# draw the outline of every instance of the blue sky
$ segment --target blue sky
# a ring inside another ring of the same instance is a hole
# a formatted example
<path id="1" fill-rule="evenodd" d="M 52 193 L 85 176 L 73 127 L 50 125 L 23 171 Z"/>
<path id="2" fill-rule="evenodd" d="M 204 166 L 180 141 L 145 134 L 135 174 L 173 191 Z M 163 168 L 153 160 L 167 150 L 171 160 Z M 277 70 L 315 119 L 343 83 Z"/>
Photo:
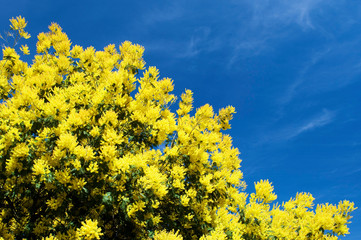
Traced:
<path id="1" fill-rule="evenodd" d="M 7 31 L 10 18 L 21 14 L 29 21 L 28 30 L 32 36 L 27 43 L 34 54 L 37 33 L 46 31 L 51 22 L 58 22 L 75 45 L 93 46 L 99 50 L 111 43 L 118 44 L 128 40 L 144 46 L 146 66 L 158 66 L 162 77 L 174 78 L 175 92 L 178 96 L 187 88 L 194 92 L 196 108 L 209 102 L 216 109 L 232 104 L 237 111 L 229 134 L 234 138 L 234 144 L 242 153 L 242 168 L 248 187 L 247 191 L 254 191 L 253 181 L 268 179 L 273 182 L 280 202 L 287 200 L 298 192 L 311 192 L 318 203 L 328 202 L 335 203 L 347 199 L 355 202 L 356 206 L 361 207 L 361 92 L 361 5 L 356 1 L 334 0 L 271 0 L 185 1 L 181 0 L 169 1 L 3 1 L 0 16 L 0 31 Z M 355 240 L 361 239 L 361 210 L 355 210 L 350 232 L 346 239 Z"/>

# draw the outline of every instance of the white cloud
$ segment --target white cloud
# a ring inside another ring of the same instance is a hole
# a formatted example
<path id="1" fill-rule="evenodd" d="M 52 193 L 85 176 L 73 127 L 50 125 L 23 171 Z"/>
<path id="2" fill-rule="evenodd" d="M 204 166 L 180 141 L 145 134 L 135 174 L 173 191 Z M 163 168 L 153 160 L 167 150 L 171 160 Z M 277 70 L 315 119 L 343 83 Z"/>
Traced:
<path id="1" fill-rule="evenodd" d="M 280 142 L 289 140 L 293 139 L 306 132 L 311 131 L 329 124 L 334 120 L 336 116 L 336 112 L 324 109 L 319 113 L 312 117 L 307 119 L 300 122 L 292 123 L 272 130 L 262 135 L 257 143 L 261 145 L 271 142 Z"/>
<path id="2" fill-rule="evenodd" d="M 252 24 L 262 26 L 271 27 L 273 28 L 295 23 L 304 28 L 314 28 L 311 15 L 314 10 L 319 8 L 319 7 L 323 2 L 320 0 L 285 0 L 271 1 L 257 0 L 253 0 L 248 2 L 249 6 L 253 9 L 253 13 Z"/>
<path id="3" fill-rule="evenodd" d="M 306 61 L 299 71 L 297 75 L 289 84 L 281 94 L 277 101 L 277 103 L 281 109 L 298 96 L 303 96 L 318 94 L 324 92 L 333 91 L 345 87 L 358 81 L 361 79 L 361 64 L 359 60 L 361 36 L 356 36 L 354 40 L 341 43 L 337 42 L 326 44 L 323 49 L 313 54 L 308 61 Z"/>
<path id="4" fill-rule="evenodd" d="M 286 39 L 293 36 L 289 32 L 291 26 L 298 26 L 301 31 L 319 31 L 324 32 L 318 24 L 313 19 L 313 13 L 323 8 L 327 1 L 321 0 L 277 0 L 273 1 L 257 0 L 249 0 L 246 5 L 238 3 L 239 11 L 244 11 L 245 8 L 250 9 L 251 15 L 248 20 L 240 19 L 243 23 L 234 33 L 234 37 L 230 40 L 232 45 L 234 46 L 234 50 L 229 62 L 229 68 L 242 56 L 246 56 L 248 57 L 260 54 L 266 50 L 272 49 L 272 44 L 270 45 L 271 42 L 278 39 Z"/>
<path id="5" fill-rule="evenodd" d="M 321 60 L 326 57 L 329 52 L 330 52 L 330 48 L 326 48 L 325 50 L 319 51 L 312 55 L 311 57 L 300 70 L 298 75 L 294 81 L 289 85 L 285 91 L 278 100 L 281 107 L 289 103 L 299 92 L 299 88 L 308 80 L 306 79 L 309 72 L 315 64 L 316 64 Z"/>
<path id="6" fill-rule="evenodd" d="M 321 127 L 329 123 L 333 120 L 335 116 L 335 112 L 332 112 L 327 110 L 323 110 L 323 112 L 319 115 L 313 118 L 307 122 L 295 128 L 292 133 L 287 137 L 291 138 L 295 137 L 306 131 L 312 130 L 312 129 L 316 128 Z"/>
<path id="7" fill-rule="evenodd" d="M 193 57 L 197 55 L 202 52 L 208 52 L 213 50 L 217 48 L 217 40 L 215 39 L 211 39 L 210 36 L 211 32 L 211 28 L 207 27 L 200 27 L 196 29 L 195 29 L 190 39 L 186 44 L 182 50 L 178 55 L 178 57 L 183 58 Z"/>
<path id="8" fill-rule="evenodd" d="M 328 124 L 333 121 L 336 115 L 335 112 L 324 109 L 321 113 L 302 123 L 292 126 L 287 127 L 282 131 L 280 136 L 278 136 L 282 139 L 287 140 L 294 138 L 303 133 L 307 131 L 313 130 L 313 129 L 321 127 Z"/>
<path id="9" fill-rule="evenodd" d="M 171 39 L 162 39 L 161 41 L 155 42 L 151 41 L 145 44 L 147 51 L 164 51 L 164 49 L 167 49 L 167 52 L 173 54 L 171 55 L 177 58 L 192 58 L 202 53 L 206 53 L 214 51 L 221 48 L 220 39 L 216 37 L 214 39 L 211 35 L 212 31 L 210 27 L 203 26 L 205 27 L 199 27 L 193 30 L 191 35 L 186 39 L 188 40 L 183 40 L 183 39 L 175 41 Z"/>

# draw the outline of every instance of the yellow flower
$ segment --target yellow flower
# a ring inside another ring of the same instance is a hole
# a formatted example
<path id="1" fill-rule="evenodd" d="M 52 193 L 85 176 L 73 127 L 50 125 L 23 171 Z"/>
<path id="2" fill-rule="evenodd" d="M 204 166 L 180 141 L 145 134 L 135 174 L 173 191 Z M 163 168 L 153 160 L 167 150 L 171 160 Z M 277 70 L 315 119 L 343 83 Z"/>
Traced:
<path id="1" fill-rule="evenodd" d="M 86 185 L 86 180 L 85 182 L 84 178 L 79 178 L 81 179 L 76 178 L 72 180 L 72 188 L 78 191 L 82 190 L 85 185 Z"/>
<path id="2" fill-rule="evenodd" d="M 21 143 L 19 144 L 14 148 L 12 156 L 18 158 L 22 157 L 26 157 L 29 151 L 29 148 L 26 143 Z"/>
<path id="3" fill-rule="evenodd" d="M 76 234 L 77 239 L 81 240 L 82 239 L 89 240 L 100 239 L 100 235 L 101 236 L 104 234 L 101 232 L 101 228 L 98 227 L 98 221 L 96 220 L 92 221 L 94 220 L 86 219 L 88 220 L 83 221 L 81 227 L 77 229 Z"/>
<path id="4" fill-rule="evenodd" d="M 181 97 L 182 101 L 179 104 L 179 110 L 178 108 L 177 113 L 180 117 L 181 116 L 188 114 L 193 108 L 192 104 L 193 102 L 193 92 L 190 90 L 186 90 L 186 92 L 181 95 Z"/>
<path id="5" fill-rule="evenodd" d="M 264 202 L 265 203 L 269 203 L 277 199 L 277 195 L 273 193 L 273 187 L 269 182 L 268 180 L 262 180 L 256 183 L 255 184 L 256 193 L 255 195 L 251 195 L 253 196 L 255 200 L 259 200 Z"/>
<path id="6" fill-rule="evenodd" d="M 153 224 L 156 225 L 162 222 L 162 220 L 161 216 L 156 216 L 152 218 Z"/>
<path id="7" fill-rule="evenodd" d="M 74 159 L 76 160 L 72 160 L 71 162 L 76 170 L 79 170 L 81 167 L 81 163 L 79 159 Z"/>
<path id="8" fill-rule="evenodd" d="M 185 174 L 186 169 L 183 166 L 175 165 L 172 170 L 171 174 L 173 178 L 178 179 L 183 179 Z"/>
<path id="9" fill-rule="evenodd" d="M 60 135 L 59 140 L 57 142 L 58 147 L 61 149 L 68 149 L 72 152 L 73 152 L 77 145 L 77 140 L 76 136 L 74 136 L 70 133 L 67 133 Z"/>
<path id="10" fill-rule="evenodd" d="M 146 204 L 142 201 L 138 201 L 132 204 L 127 207 L 127 212 L 129 217 L 133 217 L 134 216 L 136 212 L 140 211 L 144 211 L 145 205 Z"/>
<path id="11" fill-rule="evenodd" d="M 115 145 L 105 145 L 101 147 L 101 155 L 104 160 L 108 162 L 113 162 L 117 156 L 117 149 Z"/>
<path id="12" fill-rule="evenodd" d="M 336 206 L 331 204 L 320 205 L 313 211 L 313 198 L 311 194 L 300 193 L 284 204 L 271 207 L 269 203 L 277 198 L 271 182 L 262 180 L 255 184 L 256 191 L 249 196 L 244 191 L 243 175 L 240 169 L 239 149 L 233 147 L 232 138 L 222 131 L 229 128 L 235 109 L 231 106 L 221 109 L 216 115 L 211 106 L 207 104 L 197 109 L 195 114 L 189 115 L 193 108 L 193 94 L 189 89 L 182 94 L 177 117 L 170 106 L 176 98 L 170 93 L 174 88 L 172 79 L 166 78 L 160 79 L 159 70 L 155 67 L 144 68 L 143 47 L 125 41 L 119 48 L 120 52 L 112 44 L 97 52 L 93 46 L 85 49 L 77 45 L 71 48 L 71 42 L 58 24 L 51 24 L 49 33 L 38 34 L 37 52 L 31 65 L 24 62 L 14 48 L 2 47 L 3 56 L 0 66 L 0 99 L 4 99 L 0 106 L 0 155 L 5 169 L 0 180 L 1 191 L 15 196 L 21 196 L 32 190 L 24 187 L 34 183 L 38 190 L 39 178 L 43 182 L 40 197 L 46 211 L 40 213 L 36 202 L 25 196 L 12 204 L 6 203 L 0 211 L 0 239 L 17 239 L 22 237 L 31 215 L 39 215 L 33 230 L 35 239 L 49 240 L 62 239 L 92 240 L 99 239 L 104 235 L 109 239 L 128 237 L 125 232 L 120 232 L 124 226 L 116 227 L 119 222 L 116 216 L 127 214 L 133 224 L 136 239 L 146 239 L 153 230 L 155 240 L 181 240 L 184 236 L 188 239 L 242 239 L 247 236 L 259 239 L 338 239 L 325 236 L 324 232 L 339 235 L 347 234 L 351 211 L 355 210 L 354 204 L 344 200 Z M 13 37 L 17 39 L 31 37 L 24 29 L 27 23 L 21 16 L 10 20 Z M 78 228 L 71 224 L 82 208 L 87 211 Z M 21 45 L 22 54 L 30 54 L 28 45 Z M 173 230 L 169 220 L 176 221 L 180 232 Z M 12 208 L 19 209 L 19 219 L 14 218 Z M 62 231 L 53 232 L 61 225 Z M 202 228 L 208 224 L 213 229 Z M 111 216 L 104 220 L 101 216 Z"/>
<path id="13" fill-rule="evenodd" d="M 4 47 L 6 48 L 2 49 L 3 54 L 3 58 L 6 59 L 10 58 L 11 59 L 18 59 L 21 57 L 16 53 L 15 49 L 14 49 L 10 47 Z"/>
<path id="14" fill-rule="evenodd" d="M 230 129 L 231 125 L 230 127 L 229 121 L 233 118 L 233 114 L 236 113 L 235 110 L 235 108 L 231 106 L 226 107 L 228 108 L 222 108 L 219 112 L 219 121 L 220 125 L 223 130 Z"/>
<path id="15" fill-rule="evenodd" d="M 15 18 L 17 19 L 11 18 L 13 19 L 10 19 L 11 24 L 10 27 L 11 29 L 16 30 L 22 29 L 26 27 L 27 23 L 23 17 L 19 16 L 17 17 Z"/>
<path id="16" fill-rule="evenodd" d="M 168 191 L 166 186 L 165 183 L 167 179 L 165 175 L 159 172 L 158 168 L 154 166 L 149 166 L 144 170 L 145 174 L 145 176 L 140 179 L 144 189 L 152 189 L 155 195 L 156 195 L 161 199 L 166 195 Z"/>
<path id="17" fill-rule="evenodd" d="M 24 31 L 25 26 L 26 28 L 27 23 L 23 17 L 19 16 L 18 17 L 10 19 L 11 24 L 10 27 L 13 30 L 18 31 L 19 35 L 24 38 L 26 39 L 30 38 L 30 34 Z"/>
<path id="18" fill-rule="evenodd" d="M 93 163 L 90 163 L 89 167 L 87 169 L 89 172 L 94 173 L 98 173 L 98 164 L 95 162 L 91 162 Z"/>
<path id="19" fill-rule="evenodd" d="M 187 195 L 191 198 L 195 198 L 197 194 L 197 191 L 193 188 L 189 188 L 191 189 L 187 190 Z"/>
<path id="20" fill-rule="evenodd" d="M 25 44 L 26 45 L 22 45 L 20 49 L 23 53 L 25 55 L 29 55 L 30 53 L 28 46 Z"/>
<path id="21" fill-rule="evenodd" d="M 77 45 L 73 46 L 73 47 L 70 53 L 72 54 L 70 55 L 74 58 L 78 58 L 81 53 L 83 52 L 83 48 L 81 46 Z"/>
<path id="22" fill-rule="evenodd" d="M 42 240 L 58 240 L 58 238 L 52 235 L 49 235 L 49 236 L 45 238 L 43 236 Z"/>
<path id="23" fill-rule="evenodd" d="M 156 231 L 153 239 L 156 240 L 183 240 L 183 237 L 180 235 L 179 235 L 178 231 L 176 232 L 173 230 L 169 232 L 168 232 L 164 230 L 160 231 Z"/>
<path id="24" fill-rule="evenodd" d="M 100 134 L 100 130 L 98 126 L 94 126 L 90 132 L 91 136 L 95 137 L 99 135 Z"/>
<path id="25" fill-rule="evenodd" d="M 160 202 L 159 201 L 155 201 L 153 202 L 152 200 L 152 208 L 156 209 L 157 208 L 159 207 Z"/>
<path id="26" fill-rule="evenodd" d="M 182 195 L 180 198 L 181 202 L 182 205 L 186 207 L 189 206 L 189 202 L 190 198 L 186 195 Z"/>
<path id="27" fill-rule="evenodd" d="M 15 171 L 16 169 L 17 167 L 18 169 L 19 164 L 16 158 L 12 157 L 10 157 L 10 158 L 6 160 L 6 171 L 7 173 L 11 173 Z"/>
<path id="28" fill-rule="evenodd" d="M 49 166 L 48 166 L 46 161 L 42 159 L 39 159 L 35 161 L 33 167 L 33 174 L 36 175 L 44 175 L 48 173 L 49 171 Z"/>
<path id="29" fill-rule="evenodd" d="M 57 180 L 62 184 L 64 184 L 64 185 L 68 183 L 70 183 L 71 178 L 70 171 L 69 169 L 65 169 L 62 171 L 56 171 L 55 175 Z"/>
<path id="30" fill-rule="evenodd" d="M 52 198 L 50 199 L 45 203 L 51 208 L 51 209 L 56 210 L 62 205 L 63 201 L 63 199 L 61 198 Z"/>

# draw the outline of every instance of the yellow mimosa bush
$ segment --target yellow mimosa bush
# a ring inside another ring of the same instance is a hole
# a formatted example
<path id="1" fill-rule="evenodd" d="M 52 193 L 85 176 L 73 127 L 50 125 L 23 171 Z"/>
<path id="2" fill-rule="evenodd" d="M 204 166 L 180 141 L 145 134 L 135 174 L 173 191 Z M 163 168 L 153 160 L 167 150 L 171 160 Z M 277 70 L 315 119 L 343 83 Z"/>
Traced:
<path id="1" fill-rule="evenodd" d="M 142 56 L 144 48 L 126 41 L 118 48 L 111 44 L 101 51 L 72 44 L 59 25 L 52 23 L 48 33 L 39 33 L 35 56 L 31 65 L 21 60 L 21 55 L 30 53 L 26 45 L 11 47 L 3 46 L 0 64 L 0 173 L 0 239 L 185 239 L 219 240 L 226 239 L 335 239 L 347 233 L 350 214 L 355 208 L 353 203 L 344 200 L 337 205 L 325 204 L 314 207 L 312 194 L 300 193 L 281 205 L 272 203 L 277 197 L 270 182 L 262 180 L 255 184 L 256 192 L 249 195 L 244 192 L 245 184 L 242 179 L 238 149 L 232 146 L 232 138 L 223 132 L 231 127 L 229 123 L 236 110 L 232 107 L 227 107 L 216 113 L 210 105 L 203 105 L 192 114 L 193 93 L 189 89 L 182 94 L 177 112 L 172 112 L 170 106 L 176 103 L 176 97 L 172 95 L 173 81 L 168 78 L 161 79 L 156 67 L 146 67 Z M 31 37 L 24 29 L 26 25 L 25 18 L 18 17 L 11 20 L 12 35 L 21 38 Z"/>

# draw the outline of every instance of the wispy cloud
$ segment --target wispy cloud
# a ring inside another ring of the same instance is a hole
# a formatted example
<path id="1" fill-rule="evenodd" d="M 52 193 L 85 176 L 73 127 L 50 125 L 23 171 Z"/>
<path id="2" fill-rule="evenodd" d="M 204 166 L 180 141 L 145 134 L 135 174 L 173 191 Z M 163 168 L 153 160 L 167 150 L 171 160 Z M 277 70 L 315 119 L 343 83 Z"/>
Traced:
<path id="1" fill-rule="evenodd" d="M 314 65 L 316 64 L 322 59 L 330 52 L 330 48 L 326 48 L 326 49 L 317 52 L 311 56 L 311 57 L 300 70 L 295 80 L 291 83 L 280 97 L 278 101 L 281 106 L 283 106 L 290 102 L 299 92 L 299 89 L 302 84 L 306 81 L 307 81 L 307 76 Z"/>
<path id="2" fill-rule="evenodd" d="M 146 44 L 148 51 L 164 51 L 165 48 L 174 57 L 182 59 L 183 58 L 193 58 L 203 53 L 209 53 L 219 49 L 221 46 L 219 37 L 213 37 L 211 28 L 206 26 L 202 26 L 194 29 L 190 35 L 190 36 L 185 39 L 176 39 L 178 40 L 170 39 L 162 39 L 157 42 L 151 41 Z"/>
<path id="3" fill-rule="evenodd" d="M 219 48 L 219 43 L 218 38 L 212 38 L 211 35 L 211 28 L 209 27 L 200 27 L 196 29 L 195 29 L 189 40 L 185 45 L 183 49 L 179 52 L 178 57 L 183 58 L 187 58 L 194 57 L 199 54 L 203 52 L 210 52 L 215 50 Z"/>
<path id="4" fill-rule="evenodd" d="M 292 34 L 289 35 L 290 27 L 298 26 L 300 31 L 323 31 L 319 25 L 313 20 L 313 13 L 320 10 L 329 1 L 321 0 L 278 0 L 274 1 L 254 0 L 249 0 L 246 5 L 239 6 L 239 11 L 241 11 L 245 8 L 250 9 L 251 15 L 246 23 L 239 28 L 235 33 L 231 43 L 234 47 L 234 51 L 229 61 L 229 66 L 233 65 L 242 56 L 258 55 L 267 50 L 272 49 L 271 43 L 280 39 L 286 39 L 292 37 Z"/>
<path id="5" fill-rule="evenodd" d="M 321 112 L 307 119 L 300 122 L 291 123 L 287 125 L 284 125 L 280 128 L 276 128 L 259 136 L 257 144 L 262 145 L 271 142 L 278 142 L 287 141 L 293 139 L 306 132 L 311 131 L 324 126 L 330 123 L 335 119 L 336 115 L 336 111 L 331 111 L 324 108 Z"/>
<path id="6" fill-rule="evenodd" d="M 344 177 L 354 175 L 360 175 L 361 171 L 361 167 L 357 168 L 351 168 L 350 166 L 345 164 L 347 166 L 339 167 L 335 168 L 329 171 L 324 172 L 323 174 L 326 176 L 328 176 L 335 175 Z"/>
<path id="7" fill-rule="evenodd" d="M 306 131 L 307 131 L 311 130 L 315 128 L 321 127 L 329 123 L 333 120 L 335 116 L 335 112 L 332 112 L 325 109 L 321 114 L 313 118 L 305 123 L 298 126 L 294 129 L 292 129 L 292 130 L 288 136 L 285 137 L 289 138 L 287 139 L 295 137 Z"/>
<path id="8" fill-rule="evenodd" d="M 291 24 L 297 24 L 305 29 L 310 28 L 314 28 L 311 15 L 313 11 L 319 7 L 324 1 L 320 0 L 306 0 L 296 1 L 284 0 L 274 1 L 254 0 L 252 1 L 248 1 L 249 6 L 253 9 L 253 13 L 252 24 L 255 25 L 275 28 L 280 27 Z"/>
<path id="9" fill-rule="evenodd" d="M 360 48 L 361 36 L 357 36 L 354 41 L 341 43 L 337 42 L 325 45 L 323 50 L 314 53 L 309 60 L 305 62 L 303 67 L 301 67 L 297 75 L 286 88 L 286 89 L 280 96 L 277 103 L 282 107 L 289 103 L 298 96 L 302 96 L 315 94 L 319 94 L 323 92 L 331 91 L 345 87 L 361 79 L 361 64 L 359 60 L 360 51 L 358 49 Z"/>

